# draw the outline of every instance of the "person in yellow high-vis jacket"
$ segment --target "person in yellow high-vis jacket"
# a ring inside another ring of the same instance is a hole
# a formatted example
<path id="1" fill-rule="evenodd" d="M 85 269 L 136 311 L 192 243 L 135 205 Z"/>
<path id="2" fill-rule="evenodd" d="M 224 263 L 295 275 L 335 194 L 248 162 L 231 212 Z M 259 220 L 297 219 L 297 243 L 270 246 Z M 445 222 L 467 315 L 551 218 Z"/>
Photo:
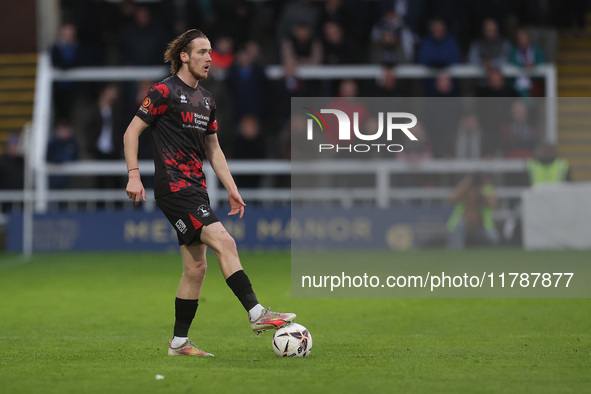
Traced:
<path id="1" fill-rule="evenodd" d="M 527 169 L 530 185 L 532 186 L 544 183 L 558 183 L 572 180 L 570 166 L 567 160 L 562 158 L 558 157 L 555 146 L 548 143 L 542 143 L 536 150 L 534 157 L 527 160 Z"/>
<path id="2" fill-rule="evenodd" d="M 455 203 L 455 207 L 447 223 L 448 235 L 448 247 L 455 249 L 463 249 L 468 240 L 477 245 L 493 245 L 498 244 L 500 239 L 492 215 L 492 211 L 497 203 L 497 199 L 494 193 L 494 188 L 488 179 L 480 174 L 466 176 L 457 184 L 452 193 L 451 201 Z"/>

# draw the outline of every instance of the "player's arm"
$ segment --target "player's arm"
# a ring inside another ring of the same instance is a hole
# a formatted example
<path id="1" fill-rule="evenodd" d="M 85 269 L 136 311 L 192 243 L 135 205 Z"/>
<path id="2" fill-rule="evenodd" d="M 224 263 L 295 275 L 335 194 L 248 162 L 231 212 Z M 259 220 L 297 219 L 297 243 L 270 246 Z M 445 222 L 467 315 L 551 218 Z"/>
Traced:
<path id="1" fill-rule="evenodd" d="M 124 143 L 124 153 L 128 171 L 128 183 L 126 189 L 127 194 L 130 199 L 134 200 L 136 205 L 139 205 L 140 197 L 145 203 L 145 190 L 141 181 L 138 160 L 139 135 L 144 131 L 148 124 L 138 117 L 136 115 L 130 123 L 123 137 Z"/>
<path id="2" fill-rule="evenodd" d="M 228 192 L 231 209 L 228 215 L 234 215 L 239 214 L 239 218 L 242 218 L 244 211 L 244 207 L 246 206 L 239 193 L 237 187 L 229 170 L 225 156 L 219 144 L 217 134 L 206 134 L 205 141 L 206 155 L 214 171 Z"/>

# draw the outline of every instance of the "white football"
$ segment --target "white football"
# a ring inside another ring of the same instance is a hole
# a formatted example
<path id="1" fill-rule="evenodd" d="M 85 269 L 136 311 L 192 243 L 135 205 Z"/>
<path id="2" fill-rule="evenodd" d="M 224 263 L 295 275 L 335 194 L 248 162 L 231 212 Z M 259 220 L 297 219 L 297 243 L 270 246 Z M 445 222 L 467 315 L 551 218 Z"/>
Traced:
<path id="1" fill-rule="evenodd" d="M 274 336 L 273 335 L 272 346 L 275 353 L 278 357 L 305 357 L 309 355 L 312 348 L 312 336 L 306 327 L 296 323 L 291 323 L 275 331 Z"/>

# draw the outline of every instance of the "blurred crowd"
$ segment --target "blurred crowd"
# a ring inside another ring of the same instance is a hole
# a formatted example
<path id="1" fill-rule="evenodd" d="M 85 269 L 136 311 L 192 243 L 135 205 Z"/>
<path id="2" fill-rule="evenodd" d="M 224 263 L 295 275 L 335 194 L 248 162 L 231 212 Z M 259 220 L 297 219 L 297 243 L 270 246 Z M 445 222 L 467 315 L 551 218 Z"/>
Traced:
<path id="1" fill-rule="evenodd" d="M 403 160 L 435 158 L 530 157 L 542 134 L 527 98 L 544 95 L 543 80 L 528 77 L 506 78 L 500 70 L 503 65 L 510 64 L 526 69 L 553 59 L 558 30 L 583 35 L 587 2 L 583 0 L 544 1 L 530 0 L 328 0 L 324 1 L 166 0 L 149 2 L 90 0 L 62 0 L 60 32 L 50 49 L 53 66 L 62 70 L 83 66 L 138 66 L 163 64 L 163 53 L 168 42 L 187 29 L 199 28 L 209 36 L 213 49 L 211 78 L 202 84 L 214 94 L 218 103 L 219 137 L 228 157 L 239 159 L 290 158 L 290 98 L 297 96 L 353 97 L 358 96 L 389 97 L 421 96 L 426 97 L 515 97 L 507 108 L 458 114 L 454 121 L 442 128 L 432 117 L 430 124 L 420 124 L 413 131 L 422 135 L 422 142 L 396 158 Z M 54 86 L 53 132 L 48 148 L 48 161 L 60 163 L 82 159 L 109 160 L 122 158 L 122 135 L 154 80 L 121 83 L 56 82 Z M 295 72 L 301 65 L 379 64 L 383 74 L 375 80 L 306 80 L 297 77 Z M 437 69 L 437 77 L 427 80 L 398 79 L 396 65 L 415 63 Z M 484 67 L 487 76 L 481 80 L 455 80 L 446 71 L 446 66 L 467 63 Z M 122 187 L 120 178 L 101 177 L 91 181 L 93 187 Z M 264 66 L 281 63 L 285 73 L 280 79 L 268 79 Z M 140 158 L 149 159 L 152 154 L 148 131 L 141 137 Z M 259 176 L 239 179 L 242 186 L 255 187 L 261 183 Z M 68 178 L 51 179 L 51 188 L 70 187 Z"/>

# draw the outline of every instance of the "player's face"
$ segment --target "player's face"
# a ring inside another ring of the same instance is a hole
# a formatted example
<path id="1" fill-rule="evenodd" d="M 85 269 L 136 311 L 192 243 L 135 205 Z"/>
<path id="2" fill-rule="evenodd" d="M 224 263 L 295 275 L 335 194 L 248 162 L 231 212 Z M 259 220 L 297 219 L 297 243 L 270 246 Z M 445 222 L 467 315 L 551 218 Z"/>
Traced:
<path id="1" fill-rule="evenodd" d="M 195 38 L 190 45 L 190 50 L 187 54 L 187 59 L 186 63 L 189 71 L 197 80 L 207 79 L 208 74 L 212 59 L 211 54 L 212 48 L 209 40 L 205 38 Z"/>

